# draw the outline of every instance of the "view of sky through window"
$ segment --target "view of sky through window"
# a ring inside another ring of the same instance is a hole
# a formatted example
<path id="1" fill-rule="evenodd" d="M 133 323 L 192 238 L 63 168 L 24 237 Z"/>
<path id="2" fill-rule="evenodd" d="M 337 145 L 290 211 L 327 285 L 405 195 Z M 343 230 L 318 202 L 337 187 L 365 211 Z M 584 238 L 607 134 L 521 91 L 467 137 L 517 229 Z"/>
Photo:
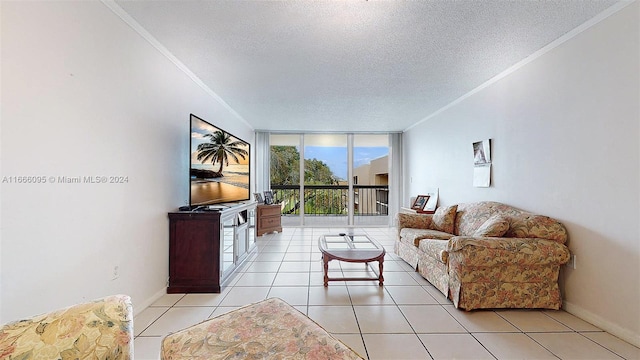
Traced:
<path id="1" fill-rule="evenodd" d="M 315 146 L 305 146 L 305 159 L 315 159 L 323 161 L 331 170 L 335 176 L 343 180 L 347 180 L 347 147 Z M 369 163 L 373 160 L 388 155 L 388 147 L 354 147 L 354 167 L 358 167 Z"/>

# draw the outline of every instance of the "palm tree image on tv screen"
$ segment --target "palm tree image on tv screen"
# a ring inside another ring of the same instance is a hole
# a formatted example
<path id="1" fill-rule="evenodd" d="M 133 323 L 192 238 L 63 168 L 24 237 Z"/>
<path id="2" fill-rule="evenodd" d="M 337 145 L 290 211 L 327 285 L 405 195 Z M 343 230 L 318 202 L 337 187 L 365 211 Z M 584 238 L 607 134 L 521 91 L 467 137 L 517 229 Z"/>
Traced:
<path id="1" fill-rule="evenodd" d="M 245 200 L 249 200 L 249 144 L 197 117 L 192 115 L 191 120 L 190 181 L 190 206 L 198 206 Z"/>

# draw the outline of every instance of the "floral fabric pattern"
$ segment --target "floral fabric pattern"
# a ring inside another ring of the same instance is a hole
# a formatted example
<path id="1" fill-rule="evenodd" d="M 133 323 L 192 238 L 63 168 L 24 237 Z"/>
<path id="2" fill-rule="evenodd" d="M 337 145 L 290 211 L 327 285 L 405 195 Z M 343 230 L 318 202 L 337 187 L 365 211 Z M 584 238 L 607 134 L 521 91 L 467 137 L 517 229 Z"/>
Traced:
<path id="1" fill-rule="evenodd" d="M 480 308 L 536 308 L 559 309 L 563 301 L 558 286 L 559 267 L 570 259 L 569 249 L 564 244 L 567 240 L 567 232 L 563 225 L 554 219 L 541 215 L 537 215 L 497 202 L 458 204 L 453 223 L 452 237 L 447 240 L 436 240 L 421 228 L 408 229 L 399 227 L 399 238 L 396 242 L 396 254 L 413 266 L 417 262 L 417 269 L 422 276 L 452 300 L 455 306 L 468 310 Z M 432 229 L 442 220 L 437 212 L 433 217 Z M 440 213 L 450 211 L 449 206 Z M 412 224 L 407 220 L 403 224 Z"/>
<path id="2" fill-rule="evenodd" d="M 452 256 L 450 260 L 450 270 L 451 277 L 449 282 L 451 297 L 455 306 L 467 310 L 471 310 L 479 308 L 533 308 L 560 309 L 562 302 L 561 296 L 557 282 L 559 270 L 559 265 L 524 266 L 512 265 L 500 267 L 464 266 L 458 263 Z"/>
<path id="3" fill-rule="evenodd" d="M 278 298 L 271 298 L 261 302 L 243 307 L 170 335 L 162 340 L 161 358 L 167 360 L 187 359 L 194 360 L 237 359 L 363 359 L 357 353 L 328 333 L 308 317 Z"/>
<path id="4" fill-rule="evenodd" d="M 401 230 L 400 234 L 402 241 L 408 244 L 412 244 L 417 247 L 422 239 L 430 239 L 447 240 L 454 236 L 451 234 L 435 230 L 405 228 Z"/>
<path id="5" fill-rule="evenodd" d="M 488 219 L 474 232 L 473 236 L 478 237 L 500 237 L 505 234 L 509 227 L 509 221 L 501 215 L 496 214 L 492 216 Z"/>
<path id="6" fill-rule="evenodd" d="M 431 229 L 433 220 L 433 214 L 412 214 L 398 213 L 397 218 L 398 227 L 398 231 L 404 228 L 419 229 Z"/>
<path id="7" fill-rule="evenodd" d="M 544 239 L 530 238 L 495 238 L 453 237 L 448 243 L 447 250 L 450 252 L 458 252 L 465 264 L 491 266 L 513 263 L 524 265 L 564 264 L 569 260 L 570 254 L 566 247 L 554 241 Z"/>
<path id="8" fill-rule="evenodd" d="M 447 248 L 449 242 L 444 240 L 426 239 L 426 241 L 420 241 L 418 248 L 426 255 L 441 262 L 446 264 L 448 260 L 448 255 Z"/>
<path id="9" fill-rule="evenodd" d="M 394 253 L 404 260 L 408 264 L 415 269 L 418 267 L 418 261 L 419 255 L 417 247 L 411 244 L 407 244 L 402 240 L 394 242 Z"/>
<path id="10" fill-rule="evenodd" d="M 556 241 L 562 244 L 566 243 L 568 236 L 565 228 L 560 222 L 547 216 L 537 215 L 500 203 L 494 202 L 478 202 L 480 203 L 459 204 L 455 224 L 454 235 L 473 236 L 476 230 L 480 228 L 489 218 L 495 215 L 499 215 L 509 221 L 509 228 L 502 236 L 506 237 L 529 238 L 542 238 Z"/>
<path id="11" fill-rule="evenodd" d="M 457 209 L 457 205 L 453 205 L 448 207 L 438 208 L 433 215 L 433 229 L 452 234 L 454 231 L 454 224 L 456 216 Z"/>
<path id="12" fill-rule="evenodd" d="M 556 220 L 546 216 L 527 214 L 521 214 L 520 216 L 514 217 L 511 221 L 510 228 L 505 234 L 506 237 L 526 238 L 529 237 L 542 238 L 556 241 L 561 244 L 566 243 L 568 236 L 565 227 Z"/>
<path id="13" fill-rule="evenodd" d="M 125 295 L 115 295 L 88 303 L 76 305 L 61 310 L 6 324 L 0 328 L 0 359 L 111 359 L 126 360 L 133 359 L 133 312 L 130 298 Z"/>
<path id="14" fill-rule="evenodd" d="M 401 228 L 399 232 L 400 240 L 394 243 L 394 252 L 415 269 L 418 265 L 418 245 L 422 239 L 438 239 L 447 240 L 454 235 L 435 230 L 420 228 Z M 425 216 L 412 214 L 399 214 L 402 215 L 409 215 L 404 217 L 405 221 L 403 223 L 408 225 L 415 224 L 424 225 L 431 222 L 427 221 L 424 221 Z M 412 221 L 413 217 L 417 219 L 416 221 Z"/>
<path id="15" fill-rule="evenodd" d="M 419 253 L 418 258 L 418 270 L 421 276 L 423 277 L 433 285 L 445 295 L 449 293 L 449 285 L 448 264 L 439 261 L 435 261 L 432 257 L 423 253 Z"/>
<path id="16" fill-rule="evenodd" d="M 477 202 L 479 203 L 459 204 L 458 207 L 458 212 L 456 217 L 454 235 L 471 236 L 490 218 L 495 215 L 500 215 L 509 220 L 511 227 L 511 218 L 523 212 L 522 211 L 508 205 L 496 202 Z"/>

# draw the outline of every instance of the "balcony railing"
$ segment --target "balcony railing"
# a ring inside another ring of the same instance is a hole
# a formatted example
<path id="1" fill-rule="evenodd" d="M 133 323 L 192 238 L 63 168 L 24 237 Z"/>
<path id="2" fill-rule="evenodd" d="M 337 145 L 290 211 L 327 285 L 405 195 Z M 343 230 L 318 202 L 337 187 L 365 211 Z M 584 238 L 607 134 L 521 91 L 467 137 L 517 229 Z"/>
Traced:
<path id="1" fill-rule="evenodd" d="M 304 185 L 304 215 L 329 216 L 343 216 L 348 215 L 348 185 Z M 388 185 L 354 185 L 354 216 L 388 216 Z M 296 185 L 271 185 L 276 202 L 283 204 L 282 215 L 300 215 L 300 187 Z"/>

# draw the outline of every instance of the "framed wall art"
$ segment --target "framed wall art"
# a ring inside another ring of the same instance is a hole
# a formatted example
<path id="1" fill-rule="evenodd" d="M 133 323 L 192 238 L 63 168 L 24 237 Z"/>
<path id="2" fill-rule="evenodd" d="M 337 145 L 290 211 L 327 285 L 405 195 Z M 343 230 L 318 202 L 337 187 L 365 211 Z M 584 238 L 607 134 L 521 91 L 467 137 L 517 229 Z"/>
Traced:
<path id="1" fill-rule="evenodd" d="M 411 207 L 412 210 L 421 211 L 423 210 L 428 201 L 430 196 L 428 195 L 418 195 L 414 201 Z"/>
<path id="2" fill-rule="evenodd" d="M 491 139 L 487 139 L 473 143 L 474 166 L 473 179 L 473 187 L 489 187 L 491 182 L 491 168 L 492 164 L 491 155 Z"/>
<path id="3" fill-rule="evenodd" d="M 264 191 L 264 203 L 268 205 L 270 205 L 274 203 L 273 191 L 269 190 L 268 191 Z"/>

